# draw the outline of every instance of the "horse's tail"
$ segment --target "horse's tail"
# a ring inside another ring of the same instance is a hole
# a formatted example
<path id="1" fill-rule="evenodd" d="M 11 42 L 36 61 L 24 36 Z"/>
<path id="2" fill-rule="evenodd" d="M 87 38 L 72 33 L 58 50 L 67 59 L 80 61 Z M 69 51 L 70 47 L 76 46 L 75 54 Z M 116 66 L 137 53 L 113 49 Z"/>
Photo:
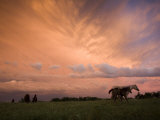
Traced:
<path id="1" fill-rule="evenodd" d="M 110 92 L 114 89 L 110 89 L 108 93 L 110 94 Z"/>

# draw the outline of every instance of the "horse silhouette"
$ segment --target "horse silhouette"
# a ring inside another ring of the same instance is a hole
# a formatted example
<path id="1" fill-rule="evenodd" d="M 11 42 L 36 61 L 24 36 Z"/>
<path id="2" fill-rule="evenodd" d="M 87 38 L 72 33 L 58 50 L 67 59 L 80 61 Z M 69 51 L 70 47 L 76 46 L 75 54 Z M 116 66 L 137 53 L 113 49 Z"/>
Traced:
<path id="1" fill-rule="evenodd" d="M 123 100 L 123 97 L 128 103 L 128 98 L 127 97 L 129 93 L 132 93 L 132 89 L 134 89 L 138 91 L 140 90 L 138 89 L 137 85 L 131 85 L 127 86 L 119 86 L 113 87 L 113 88 L 109 90 L 109 94 L 112 93 L 112 97 L 111 97 L 115 102 L 117 98 L 121 98 L 119 99 Z"/>

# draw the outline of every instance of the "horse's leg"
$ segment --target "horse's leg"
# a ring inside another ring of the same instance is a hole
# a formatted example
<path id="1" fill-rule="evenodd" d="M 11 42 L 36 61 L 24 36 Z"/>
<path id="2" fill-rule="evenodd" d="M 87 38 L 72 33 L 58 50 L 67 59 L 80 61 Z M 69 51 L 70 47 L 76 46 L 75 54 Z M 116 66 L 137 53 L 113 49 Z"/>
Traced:
<path id="1" fill-rule="evenodd" d="M 117 95 L 117 99 L 121 100 L 121 95 Z"/>
<path id="2" fill-rule="evenodd" d="M 113 97 L 114 103 L 116 101 L 117 97 L 118 96 L 114 94 Z"/>
<path id="3" fill-rule="evenodd" d="M 120 95 L 120 100 L 122 101 L 123 100 L 123 96 Z"/>

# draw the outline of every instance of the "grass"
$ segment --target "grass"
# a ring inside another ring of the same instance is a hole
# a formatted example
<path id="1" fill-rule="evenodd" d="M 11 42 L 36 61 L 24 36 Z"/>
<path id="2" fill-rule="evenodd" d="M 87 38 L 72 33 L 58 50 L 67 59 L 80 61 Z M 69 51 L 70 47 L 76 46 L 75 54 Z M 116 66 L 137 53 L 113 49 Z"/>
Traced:
<path id="1" fill-rule="evenodd" d="M 13 103 L 15 104 L 9 103 L 0 103 L 0 120 L 159 120 L 160 118 L 160 99 L 148 99 L 138 100 L 133 99 L 129 100 L 129 103 L 117 101 L 116 103 L 112 103 L 114 102 L 110 100 L 89 101 L 81 101 L 65 102 L 39 102 L 34 104 L 32 103 L 27 104 L 25 103 Z"/>

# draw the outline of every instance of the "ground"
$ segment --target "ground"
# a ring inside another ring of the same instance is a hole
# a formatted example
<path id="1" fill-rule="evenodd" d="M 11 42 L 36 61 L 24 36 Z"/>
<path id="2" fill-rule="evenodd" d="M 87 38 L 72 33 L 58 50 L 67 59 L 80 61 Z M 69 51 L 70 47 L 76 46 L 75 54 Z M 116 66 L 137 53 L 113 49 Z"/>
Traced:
<path id="1" fill-rule="evenodd" d="M 146 99 L 140 100 L 133 99 L 129 100 L 129 103 L 117 101 L 115 104 L 112 100 L 85 101 L 81 101 L 63 102 L 48 102 L 28 103 L 30 104 L 24 103 L 0 103 L 0 120 L 159 120 L 160 118 L 160 99 Z"/>

